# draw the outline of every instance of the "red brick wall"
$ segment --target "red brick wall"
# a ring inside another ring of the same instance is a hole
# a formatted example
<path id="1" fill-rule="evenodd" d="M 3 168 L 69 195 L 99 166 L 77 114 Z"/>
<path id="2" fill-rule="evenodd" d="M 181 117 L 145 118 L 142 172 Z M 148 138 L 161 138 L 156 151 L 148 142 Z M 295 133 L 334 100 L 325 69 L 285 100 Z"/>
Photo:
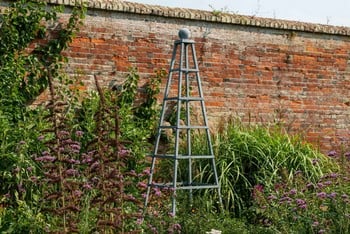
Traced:
<path id="1" fill-rule="evenodd" d="M 196 47 L 209 121 L 214 128 L 220 117 L 233 115 L 240 118 L 245 122 L 284 122 L 292 131 L 305 133 L 308 141 L 319 144 L 325 152 L 341 142 L 350 138 L 350 67 L 349 63 L 350 47 L 350 29 L 284 21 L 263 19 L 222 14 L 215 16 L 208 12 L 156 7 L 135 4 L 119 3 L 111 10 L 103 10 L 104 5 L 91 5 L 81 31 L 66 52 L 70 60 L 67 70 L 71 75 L 79 75 L 88 88 L 94 89 L 93 75 L 100 72 L 105 86 L 113 81 L 122 82 L 129 67 L 137 67 L 144 80 L 150 77 L 155 69 L 164 68 L 168 69 L 174 41 L 180 28 L 187 27 L 192 33 L 192 37 L 196 42 Z"/>

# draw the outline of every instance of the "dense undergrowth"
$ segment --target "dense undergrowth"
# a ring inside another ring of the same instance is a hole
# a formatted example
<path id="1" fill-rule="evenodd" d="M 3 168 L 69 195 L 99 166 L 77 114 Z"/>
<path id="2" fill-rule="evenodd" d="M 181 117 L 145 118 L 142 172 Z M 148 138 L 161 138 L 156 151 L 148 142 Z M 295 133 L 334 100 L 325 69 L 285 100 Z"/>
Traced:
<path id="1" fill-rule="evenodd" d="M 159 108 L 156 97 L 160 91 L 160 80 L 166 75 L 163 70 L 155 72 L 143 90 L 144 102 L 135 101 L 139 90 L 139 76 L 136 69 L 131 69 L 124 82 L 115 92 L 99 86 L 100 75 L 95 76 L 96 92 L 82 93 L 75 89 L 76 82 L 65 75 L 63 69 L 66 59 L 61 56 L 61 51 L 66 48 L 77 30 L 84 14 L 84 8 L 76 7 L 68 23 L 50 32 L 41 22 L 46 18 L 48 25 L 57 20 L 57 10 L 48 12 L 44 3 L 24 0 L 15 2 L 10 12 L 2 16 L 0 32 L 0 130 L 0 233 L 204 233 L 212 229 L 220 230 L 224 233 L 350 233 L 349 201 L 350 182 L 349 167 L 350 155 L 348 146 L 343 144 L 341 153 L 333 151 L 324 156 L 297 136 L 287 135 L 280 126 L 245 126 L 237 120 L 226 121 L 212 136 L 224 207 L 219 206 L 216 192 L 209 191 L 195 192 L 191 203 L 187 193 L 177 193 L 178 210 L 176 218 L 170 215 L 170 191 L 153 188 L 148 210 L 144 213 L 143 205 L 149 170 L 149 161 L 145 156 L 151 151 L 153 135 L 158 116 Z M 204 182 L 212 179 L 213 175 L 207 172 L 208 163 L 204 161 L 192 165 L 197 174 L 197 179 Z M 46 104 L 34 107 L 30 104 L 45 89 L 49 90 L 50 98 Z M 203 136 L 196 135 L 192 150 L 199 152 L 203 149 Z M 168 178 L 173 168 L 163 164 L 162 177 Z M 46 41 L 35 45 L 32 53 L 27 49 L 33 47 L 33 41 Z M 53 32 L 56 37 L 49 37 Z M 182 167 L 183 172 L 189 167 Z"/>

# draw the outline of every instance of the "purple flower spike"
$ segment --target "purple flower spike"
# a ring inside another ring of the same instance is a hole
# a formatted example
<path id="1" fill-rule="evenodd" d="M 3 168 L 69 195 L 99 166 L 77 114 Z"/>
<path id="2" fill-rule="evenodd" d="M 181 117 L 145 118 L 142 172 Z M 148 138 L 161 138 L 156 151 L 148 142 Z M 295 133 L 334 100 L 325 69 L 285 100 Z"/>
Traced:
<path id="1" fill-rule="evenodd" d="M 143 188 L 147 188 L 147 184 L 143 182 L 139 182 L 137 185 L 138 187 Z"/>
<path id="2" fill-rule="evenodd" d="M 181 225 L 177 223 L 176 222 L 173 226 L 173 229 L 176 230 L 181 230 Z"/>
<path id="3" fill-rule="evenodd" d="M 169 217 L 174 217 L 174 214 L 170 212 L 168 213 Z"/>
<path id="4" fill-rule="evenodd" d="M 305 186 L 309 189 L 313 189 L 315 187 L 313 183 L 309 183 Z"/>
<path id="5" fill-rule="evenodd" d="M 35 183 L 36 181 L 37 183 L 38 179 L 36 176 L 32 176 L 31 175 L 30 180 Z"/>
<path id="6" fill-rule="evenodd" d="M 159 188 L 154 188 L 155 194 L 156 196 L 160 196 L 161 194 L 161 192 Z"/>
<path id="7" fill-rule="evenodd" d="M 129 150 L 124 149 L 120 149 L 122 150 L 118 150 L 120 151 L 118 152 L 121 157 L 124 157 L 128 155 L 129 154 Z"/>
<path id="8" fill-rule="evenodd" d="M 329 157 L 333 157 L 337 156 L 337 152 L 334 150 L 330 151 L 329 150 L 328 155 Z"/>
<path id="9" fill-rule="evenodd" d="M 130 173 L 131 176 L 137 176 L 136 172 L 134 171 L 136 170 L 131 170 Z"/>
<path id="10" fill-rule="evenodd" d="M 142 218 L 138 218 L 136 222 L 137 225 L 141 225 L 143 223 L 143 219 Z"/>
<path id="11" fill-rule="evenodd" d="M 79 197 L 83 194 L 82 191 L 78 190 L 74 190 L 76 191 L 73 191 L 73 195 L 77 197 Z"/>
<path id="12" fill-rule="evenodd" d="M 298 206 L 300 206 L 306 204 L 306 202 L 302 199 L 296 199 L 296 202 Z"/>
<path id="13" fill-rule="evenodd" d="M 77 170 L 73 169 L 70 169 L 66 170 L 67 177 L 68 176 L 74 176 L 79 174 Z"/>
<path id="14" fill-rule="evenodd" d="M 52 162 L 56 160 L 56 157 L 51 156 L 47 155 L 48 156 L 44 156 L 35 158 L 36 161 L 41 162 Z"/>
<path id="15" fill-rule="evenodd" d="M 254 190 L 261 192 L 265 191 L 264 190 L 264 186 L 260 184 L 258 184 L 254 186 Z"/>
<path id="16" fill-rule="evenodd" d="M 312 225 L 312 226 L 317 227 L 315 226 L 319 226 L 319 222 L 315 221 L 314 221 Z"/>
<path id="17" fill-rule="evenodd" d="M 321 193 L 317 193 L 317 197 L 323 199 L 327 197 L 327 194 L 324 192 L 319 192 Z"/>
<path id="18" fill-rule="evenodd" d="M 79 130 L 75 132 L 75 135 L 78 137 L 82 137 L 84 133 L 83 131 L 79 131 Z"/>
<path id="19" fill-rule="evenodd" d="M 90 163 L 94 160 L 93 159 L 90 155 L 83 153 L 82 155 L 83 161 L 82 159 L 82 163 Z"/>
<path id="20" fill-rule="evenodd" d="M 78 144 L 73 144 L 72 143 L 71 148 L 73 151 L 78 151 L 79 152 L 81 148 L 82 147 Z"/>
<path id="21" fill-rule="evenodd" d="M 97 161 L 95 162 L 91 165 L 90 170 L 93 170 L 99 167 L 100 163 Z"/>
<path id="22" fill-rule="evenodd" d="M 324 187 L 324 184 L 322 183 L 317 183 L 317 187 L 320 189 Z"/>
<path id="23" fill-rule="evenodd" d="M 69 134 L 69 132 L 64 130 L 63 130 L 58 133 L 62 136 L 68 136 Z"/>
<path id="24" fill-rule="evenodd" d="M 90 184 L 86 183 L 83 185 L 83 188 L 87 190 L 91 190 L 92 188 L 92 186 Z"/>
<path id="25" fill-rule="evenodd" d="M 331 185 L 332 183 L 332 181 L 325 181 L 324 184 L 327 185 Z"/>
<path id="26" fill-rule="evenodd" d="M 150 175 L 150 169 L 146 169 L 142 172 L 146 175 Z"/>
<path id="27" fill-rule="evenodd" d="M 270 195 L 266 198 L 269 200 L 275 200 L 278 198 L 274 195 Z"/>
<path id="28" fill-rule="evenodd" d="M 287 196 L 284 197 L 283 197 L 278 201 L 281 203 L 286 202 L 288 205 L 293 199 Z"/>
<path id="29" fill-rule="evenodd" d="M 289 193 L 291 195 L 295 195 L 297 192 L 297 190 L 295 189 L 291 189 Z"/>

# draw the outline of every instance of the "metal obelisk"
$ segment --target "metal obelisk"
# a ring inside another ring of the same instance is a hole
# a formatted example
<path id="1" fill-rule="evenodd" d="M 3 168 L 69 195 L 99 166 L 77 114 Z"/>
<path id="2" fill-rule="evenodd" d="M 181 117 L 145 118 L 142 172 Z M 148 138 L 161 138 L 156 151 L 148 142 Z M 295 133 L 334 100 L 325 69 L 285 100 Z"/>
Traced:
<path id="1" fill-rule="evenodd" d="M 180 29 L 179 34 L 180 40 L 175 40 L 168 78 L 165 90 L 162 108 L 153 152 L 151 156 L 151 164 L 150 173 L 145 201 L 145 210 L 147 207 L 151 193 L 151 188 L 169 188 L 172 192 L 172 207 L 171 212 L 175 217 L 176 211 L 176 192 L 179 190 L 189 190 L 191 199 L 193 190 L 198 189 L 217 189 L 220 205 L 222 204 L 219 184 L 215 161 L 209 129 L 199 71 L 195 48 L 195 42 L 190 39 L 190 33 L 188 29 Z M 154 181 L 154 175 L 158 172 L 155 168 L 157 159 L 164 159 L 169 160 L 173 163 L 172 182 L 166 182 Z M 197 175 L 195 175 L 192 166 L 199 160 L 206 160 L 210 166 L 213 177 L 213 181 L 209 183 L 196 182 Z M 206 145 L 202 145 L 206 152 L 196 153 L 192 152 L 192 145 L 195 140 L 193 138 L 197 132 L 202 132 L 205 137 Z M 171 143 L 173 148 L 164 153 L 160 146 L 160 140 L 163 133 L 170 130 L 174 138 Z M 186 164 L 186 180 L 179 179 L 179 168 L 182 164 Z M 173 119 L 172 123 L 166 123 L 165 118 L 173 109 Z M 199 110 L 196 114 L 196 122 L 193 114 L 195 109 Z"/>

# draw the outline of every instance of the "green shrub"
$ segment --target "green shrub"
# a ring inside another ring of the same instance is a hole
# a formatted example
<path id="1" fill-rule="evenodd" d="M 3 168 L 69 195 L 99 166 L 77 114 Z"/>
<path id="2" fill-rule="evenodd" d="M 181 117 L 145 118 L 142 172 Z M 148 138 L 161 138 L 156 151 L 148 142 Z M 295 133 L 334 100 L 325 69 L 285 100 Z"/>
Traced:
<path id="1" fill-rule="evenodd" d="M 192 202 L 187 199 L 189 198 L 185 196 L 188 192 L 184 193 L 178 198 L 179 208 L 178 215 L 176 219 L 180 225 L 182 233 L 204 233 L 208 232 L 212 230 L 217 230 L 222 232 L 222 234 L 235 234 L 233 233 L 242 234 L 247 234 L 249 229 L 246 223 L 245 219 L 237 219 L 232 216 L 229 212 L 217 210 L 217 201 L 213 201 L 210 196 L 204 195 L 197 196 L 194 192 L 195 198 Z"/>
<path id="2" fill-rule="evenodd" d="M 62 11 L 62 8 L 54 7 L 49 8 L 45 1 L 35 1 L 22 0 L 11 3 L 0 20 L 0 107 L 4 114 L 13 122 L 22 119 L 28 105 L 34 101 L 37 96 L 47 88 L 49 73 L 56 78 L 59 78 L 59 70 L 62 64 L 66 59 L 60 53 L 67 48 L 78 28 L 85 13 L 85 8 L 80 6 L 73 9 L 69 22 L 65 25 L 61 24 L 61 29 L 52 30 L 52 24 L 58 22 L 58 13 Z M 47 41 L 44 43 L 38 43 L 38 41 Z"/>

